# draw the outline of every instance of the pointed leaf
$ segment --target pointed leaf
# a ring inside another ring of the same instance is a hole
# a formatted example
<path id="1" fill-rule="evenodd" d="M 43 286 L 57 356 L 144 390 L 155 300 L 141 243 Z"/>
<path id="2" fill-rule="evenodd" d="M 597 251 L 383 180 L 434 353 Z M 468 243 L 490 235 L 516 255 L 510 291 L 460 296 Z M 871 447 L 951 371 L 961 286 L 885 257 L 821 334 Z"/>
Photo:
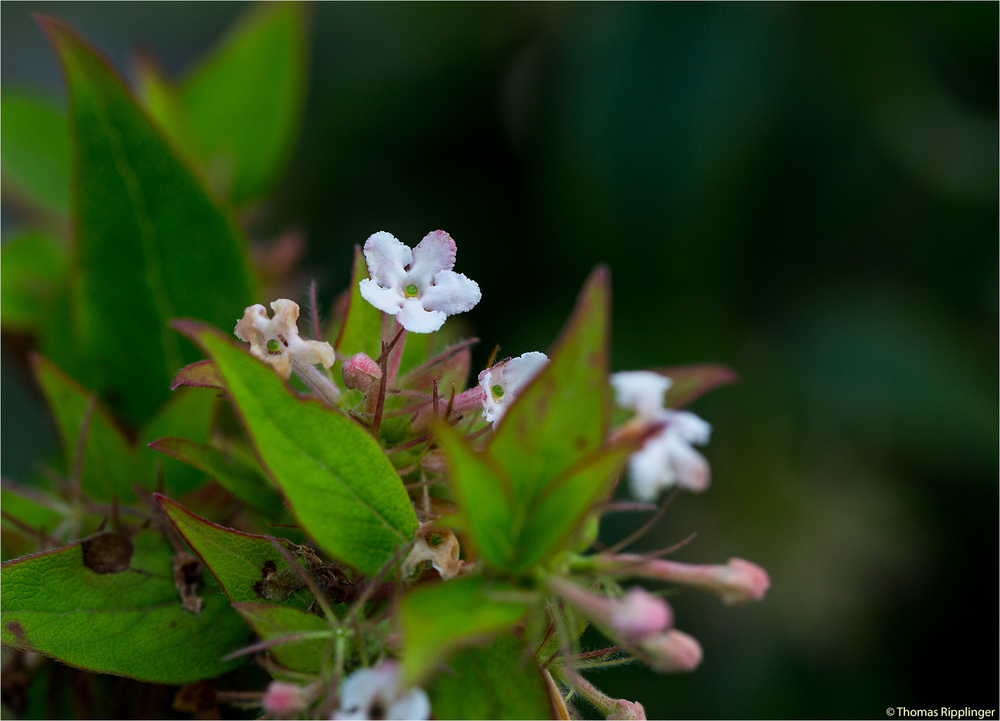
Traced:
<path id="1" fill-rule="evenodd" d="M 671 379 L 672 385 L 666 392 L 664 400 L 664 407 L 676 409 L 687 405 L 714 388 L 724 385 L 736 383 L 739 379 L 738 375 L 728 367 L 716 364 L 699 364 L 693 365 L 654 369 L 658 373 Z"/>
<path id="2" fill-rule="evenodd" d="M 215 577 L 231 602 L 280 603 L 301 608 L 307 607 L 312 600 L 311 594 L 301 588 L 303 584 L 297 573 L 291 568 L 267 537 L 244 533 L 211 522 L 197 516 L 179 504 L 159 494 L 154 494 L 157 502 L 185 540 Z M 268 573 L 280 577 L 262 585 Z"/>
<path id="3" fill-rule="evenodd" d="M 249 635 L 246 625 L 221 594 L 200 591 L 205 604 L 199 616 L 184 611 L 172 578 L 172 549 L 159 533 L 144 530 L 132 538 L 133 550 L 125 570 L 97 572 L 84 565 L 85 540 L 66 547 L 5 563 L 0 570 L 3 585 L 0 637 L 4 646 L 48 655 L 74 666 L 98 673 L 112 673 L 154 683 L 181 684 L 218 676 L 239 666 L 245 659 L 223 662 L 221 658 L 244 644 Z"/>
<path id="4" fill-rule="evenodd" d="M 82 378 L 136 425 L 148 419 L 169 395 L 169 383 L 176 369 L 195 359 L 193 350 L 166 327 L 166 320 L 180 316 L 196 316 L 228 328 L 254 297 L 245 240 L 233 221 L 214 203 L 203 186 L 161 137 L 108 64 L 64 22 L 42 17 L 41 24 L 60 59 L 69 91 L 71 136 L 74 146 L 76 244 L 72 309 L 77 344 L 85 361 Z"/>
<path id="5" fill-rule="evenodd" d="M 225 385 L 211 360 L 202 360 L 190 364 L 180 369 L 177 373 L 171 385 L 171 390 L 176 390 L 181 387 L 194 387 L 215 388 L 224 391 Z"/>
<path id="6" fill-rule="evenodd" d="M 135 59 L 134 65 L 136 86 L 145 108 L 161 129 L 189 159 L 197 165 L 206 158 L 206 153 L 200 148 L 196 139 L 191 117 L 185 104 L 180 89 L 164 72 L 155 58 L 147 54 L 140 54 Z"/>
<path id="7" fill-rule="evenodd" d="M 232 605 L 253 628 L 259 637 L 265 641 L 295 634 L 306 633 L 317 634 L 314 638 L 279 644 L 271 647 L 270 652 L 280 664 L 286 668 L 304 673 L 319 673 L 323 663 L 323 659 L 331 656 L 332 645 L 329 638 L 332 634 L 330 626 L 320 616 L 292 608 L 254 603 L 236 603 Z"/>
<path id="8" fill-rule="evenodd" d="M 182 434 L 194 444 L 208 442 L 215 415 L 216 397 L 212 392 L 185 390 L 174 394 L 171 398 L 142 430 L 140 437 L 140 456 L 150 476 L 158 478 L 157 467 L 162 468 L 163 486 L 169 494 L 180 495 L 195 489 L 208 480 L 203 471 L 195 464 L 189 464 L 151 452 L 142 447 L 159 438 Z"/>
<path id="9" fill-rule="evenodd" d="M 434 665 L 456 649 L 489 637 L 517 623 L 528 609 L 523 603 L 504 599 L 501 594 L 515 591 L 512 587 L 473 576 L 420 587 L 403 598 L 401 612 L 405 642 L 403 661 L 404 676 L 407 682 L 417 682 L 432 671 Z"/>
<path id="10" fill-rule="evenodd" d="M 525 508 L 544 485 L 583 456 L 599 447 L 606 436 L 610 417 L 610 402 L 607 382 L 610 292 L 607 271 L 602 267 L 593 272 L 584 286 L 572 315 L 550 355 L 550 363 L 523 391 L 507 412 L 487 449 L 507 471 L 513 483 L 518 503 Z"/>
<path id="11" fill-rule="evenodd" d="M 92 413 L 86 440 L 82 470 L 82 490 L 94 500 L 111 502 L 116 496 L 121 502 L 134 499 L 133 482 L 151 488 L 152 476 L 144 473 L 136 453 L 110 415 L 100 404 L 96 404 Z M 81 428 L 90 400 L 94 396 L 42 356 L 32 355 L 31 360 L 35 375 L 52 410 L 62 443 L 67 472 L 73 467 Z"/>
<path id="12" fill-rule="evenodd" d="M 378 444 L 367 432 L 339 412 L 291 394 L 273 370 L 227 340 L 216 331 L 194 322 L 176 325 L 200 345 L 214 361 L 262 461 L 287 498 L 295 516 L 320 547 L 330 555 L 368 575 L 376 573 L 391 558 L 400 544 L 411 541 L 418 524 L 413 507 L 398 475 Z"/>
<path id="13" fill-rule="evenodd" d="M 258 467 L 245 463 L 238 457 L 229 457 L 217 448 L 198 444 L 179 438 L 168 437 L 159 439 L 149 444 L 151 448 L 184 462 L 210 476 L 239 499 L 273 517 L 282 511 L 284 502 L 281 496 L 261 474 Z"/>
<path id="14" fill-rule="evenodd" d="M 238 204 L 256 197 L 273 184 L 292 149 L 301 114 L 305 84 L 305 7 L 296 1 L 257 5 L 180 87 L 199 145 L 206 151 L 211 166 L 225 166 L 231 179 L 231 200 Z"/>
<path id="15" fill-rule="evenodd" d="M 4 89 L 0 93 L 0 113 L 3 119 L 0 134 L 0 166 L 5 184 L 9 182 L 15 188 L 40 205 L 63 215 L 68 215 L 70 210 L 70 151 L 69 132 L 64 111 L 57 103 L 28 91 Z"/>
<path id="16" fill-rule="evenodd" d="M 68 259 L 64 244 L 48 236 L 37 233 L 28 233 L 5 243 L 0 251 L 0 318 L 4 327 L 41 334 L 50 320 L 60 287 L 66 282 Z"/>
<path id="17" fill-rule="evenodd" d="M 455 655 L 447 664 L 452 673 L 440 673 L 427 690 L 436 719 L 532 719 L 555 718 L 546 683 L 537 659 L 514 635 L 502 635 L 487 647 L 466 649 Z"/>

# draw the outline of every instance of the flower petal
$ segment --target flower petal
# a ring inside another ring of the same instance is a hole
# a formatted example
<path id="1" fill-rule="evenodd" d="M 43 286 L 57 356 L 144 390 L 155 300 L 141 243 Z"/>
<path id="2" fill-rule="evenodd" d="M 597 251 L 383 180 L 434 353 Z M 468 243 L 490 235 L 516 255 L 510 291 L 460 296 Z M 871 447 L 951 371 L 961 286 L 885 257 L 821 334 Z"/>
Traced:
<path id="1" fill-rule="evenodd" d="M 671 486 L 675 481 L 669 461 L 670 443 L 661 436 L 648 440 L 644 447 L 632 455 L 629 462 L 629 485 L 631 493 L 636 499 L 646 502 L 653 502 L 661 490 Z"/>
<path id="2" fill-rule="evenodd" d="M 669 412 L 670 430 L 691 443 L 704 444 L 709 442 L 711 431 L 711 425 L 693 413 L 686 411 Z"/>
<path id="3" fill-rule="evenodd" d="M 434 277 L 433 285 L 424 287 L 421 298 L 424 309 L 435 311 L 440 311 L 448 315 L 452 315 L 470 310 L 481 300 L 481 292 L 477 283 L 464 275 L 448 270 L 444 270 L 437 273 Z"/>
<path id="4" fill-rule="evenodd" d="M 291 335 L 298 336 L 297 321 L 300 311 L 298 304 L 288 299 L 277 299 L 270 304 L 274 314 L 271 324 L 272 332 L 276 335 L 280 335 L 284 337 L 287 343 Z"/>
<path id="5" fill-rule="evenodd" d="M 403 301 L 402 307 L 397 316 L 397 320 L 407 331 L 415 333 L 430 333 L 438 330 L 445 322 L 447 314 L 438 310 L 425 310 L 420 300 L 413 298 Z"/>
<path id="6" fill-rule="evenodd" d="M 671 447 L 670 462 L 677 484 L 682 487 L 695 492 L 703 492 L 709 487 L 711 479 L 710 467 L 707 460 L 697 451 L 680 438 L 676 438 Z"/>
<path id="7" fill-rule="evenodd" d="M 429 698 L 426 692 L 418 687 L 413 687 L 398 700 L 389 707 L 386 718 L 393 720 L 404 720 L 425 721 L 430 718 L 431 708 Z"/>
<path id="8" fill-rule="evenodd" d="M 412 262 L 406 281 L 414 283 L 423 290 L 431 284 L 436 274 L 445 270 L 449 271 L 454 267 L 457 248 L 453 239 L 445 231 L 437 230 L 426 235 L 412 251 Z"/>
<path id="9" fill-rule="evenodd" d="M 401 292 L 406 274 L 405 267 L 413 262 L 413 254 L 410 248 L 386 231 L 380 231 L 370 236 L 365 243 L 364 252 L 371 278 L 378 286 L 394 288 Z"/>
<path id="10" fill-rule="evenodd" d="M 234 334 L 241 340 L 254 344 L 255 342 L 259 343 L 261 337 L 265 329 L 270 327 L 270 320 L 267 315 L 266 309 L 260 304 L 256 304 L 245 308 L 244 316 L 239 320 L 234 330 Z"/>
<path id="11" fill-rule="evenodd" d="M 663 408 L 664 394 L 672 385 L 671 379 L 650 371 L 625 371 L 611 375 L 610 380 L 615 392 L 617 404 L 621 407 L 634 410 L 644 417 L 650 417 Z"/>
<path id="12" fill-rule="evenodd" d="M 380 287 L 373 279 L 362 279 L 359 285 L 361 296 L 377 309 L 391 315 L 399 313 L 403 305 L 404 298 L 397 289 Z"/>
<path id="13" fill-rule="evenodd" d="M 540 352 L 528 352 L 512 359 L 503 366 L 505 392 L 517 394 L 535 377 L 539 374 L 549 361 L 546 355 Z"/>

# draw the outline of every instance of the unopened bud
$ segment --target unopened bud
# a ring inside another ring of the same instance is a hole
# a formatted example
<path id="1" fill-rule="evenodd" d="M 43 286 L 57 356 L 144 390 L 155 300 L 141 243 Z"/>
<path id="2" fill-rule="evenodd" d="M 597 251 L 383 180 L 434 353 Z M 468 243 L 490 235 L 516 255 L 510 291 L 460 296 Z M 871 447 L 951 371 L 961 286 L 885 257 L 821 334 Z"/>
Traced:
<path id="1" fill-rule="evenodd" d="M 666 601 L 638 587 L 631 588 L 624 597 L 615 599 L 590 592 L 565 579 L 553 577 L 548 580 L 551 589 L 574 606 L 582 613 L 608 632 L 628 640 L 639 640 L 651 635 L 659 633 L 670 627 L 673 622 L 673 613 Z"/>
<path id="2" fill-rule="evenodd" d="M 623 699 L 619 699 L 614 702 L 612 710 L 606 717 L 607 721 L 643 721 L 647 718 L 645 714 L 643 706 L 638 702 L 631 702 Z"/>
<path id="3" fill-rule="evenodd" d="M 267 715 L 278 719 L 291 717 L 303 711 L 309 704 L 308 695 L 305 688 L 298 685 L 276 681 L 272 681 L 269 685 L 262 701 L 263 709 Z"/>
<path id="4" fill-rule="evenodd" d="M 342 373 L 345 385 L 348 389 L 355 389 L 367 395 L 375 388 L 382 375 L 380 366 L 363 352 L 355 355 L 342 367 Z"/>
<path id="5" fill-rule="evenodd" d="M 702 648 L 696 639 L 676 629 L 671 629 L 663 633 L 648 637 L 640 642 L 639 648 L 650 656 L 649 664 L 653 669 L 662 672 L 677 672 L 694 670 L 701 663 L 703 656 Z"/>
<path id="6" fill-rule="evenodd" d="M 596 561 L 597 567 L 602 571 L 618 575 L 638 576 L 691 586 L 717 593 L 726 605 L 734 605 L 762 599 L 770 587 L 770 581 L 767 572 L 760 566 L 740 558 L 731 558 L 726 565 L 694 565 L 658 559 L 647 559 L 638 555 L 623 554 L 599 557 Z"/>

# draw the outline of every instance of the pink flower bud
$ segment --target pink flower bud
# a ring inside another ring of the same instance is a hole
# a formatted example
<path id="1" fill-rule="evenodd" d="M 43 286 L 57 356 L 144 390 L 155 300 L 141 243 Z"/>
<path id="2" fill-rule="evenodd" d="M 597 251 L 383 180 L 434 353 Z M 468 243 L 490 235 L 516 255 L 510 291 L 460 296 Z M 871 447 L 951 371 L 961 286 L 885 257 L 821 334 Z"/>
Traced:
<path id="1" fill-rule="evenodd" d="M 650 656 L 649 665 L 655 670 L 663 672 L 670 672 L 691 671 L 699 666 L 703 657 L 702 649 L 698 641 L 692 637 L 674 628 L 664 633 L 655 635 L 642 640 L 639 645 L 640 649 Z"/>
<path id="2" fill-rule="evenodd" d="M 301 712 L 307 707 L 309 702 L 304 688 L 294 684 L 272 681 L 267 688 L 262 703 L 263 709 L 267 715 L 276 718 L 289 718 Z"/>
<path id="3" fill-rule="evenodd" d="M 605 718 L 609 721 L 643 721 L 647 718 L 645 714 L 643 706 L 638 702 L 630 702 L 623 699 L 619 699 L 614 702 L 612 710 Z"/>
<path id="4" fill-rule="evenodd" d="M 342 373 L 345 385 L 349 389 L 355 389 L 367 395 L 383 376 L 379 365 L 363 352 L 355 354 L 342 368 Z"/>
<path id="5" fill-rule="evenodd" d="M 630 589 L 625 597 L 614 599 L 590 592 L 565 579 L 554 577 L 549 579 L 549 584 L 552 590 L 576 607 L 596 624 L 612 634 L 620 636 L 626 640 L 639 640 L 648 636 L 659 633 L 670 627 L 673 621 L 673 614 L 668 604 L 663 600 L 638 587 Z"/>
<path id="6" fill-rule="evenodd" d="M 617 574 L 644 577 L 692 586 L 717 593 L 726 605 L 734 605 L 762 599 L 770 587 L 770 581 L 767 572 L 759 566 L 740 558 L 731 558 L 726 565 L 694 565 L 658 559 L 647 559 L 636 555 L 624 554 L 600 557 L 597 565 L 601 570 Z"/>

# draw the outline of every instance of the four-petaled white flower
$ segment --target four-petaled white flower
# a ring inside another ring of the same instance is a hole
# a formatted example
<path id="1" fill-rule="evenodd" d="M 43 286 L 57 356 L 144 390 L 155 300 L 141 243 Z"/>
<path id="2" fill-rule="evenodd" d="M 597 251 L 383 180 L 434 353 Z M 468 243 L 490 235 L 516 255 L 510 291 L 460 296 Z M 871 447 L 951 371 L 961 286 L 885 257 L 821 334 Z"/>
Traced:
<path id="1" fill-rule="evenodd" d="M 335 362 L 335 352 L 329 343 L 313 340 L 304 340 L 299 337 L 297 326 L 299 307 L 297 303 L 286 299 L 278 299 L 270 304 L 275 316 L 269 319 L 264 305 L 256 304 L 246 308 L 243 318 L 237 323 L 234 332 L 237 337 L 251 344 L 250 354 L 267 363 L 284 379 L 289 379 L 293 360 L 308 365 L 320 364 L 329 369 Z"/>
<path id="2" fill-rule="evenodd" d="M 505 360 L 481 372 L 478 377 L 479 384 L 485 394 L 483 400 L 483 416 L 495 426 L 506 412 L 509 406 L 528 383 L 542 371 L 549 361 L 546 355 L 540 352 L 528 352 L 516 358 Z"/>
<path id="3" fill-rule="evenodd" d="M 372 668 L 363 668 L 354 672 L 343 681 L 340 690 L 340 709 L 330 718 L 340 720 L 369 719 L 409 719 L 425 721 L 430 715 L 430 703 L 427 695 L 420 687 L 400 688 L 400 669 L 395 661 L 384 661 Z"/>
<path id="4" fill-rule="evenodd" d="M 647 371 L 618 372 L 610 377 L 618 405 L 637 411 L 637 421 L 647 424 L 664 423 L 663 429 L 647 440 L 642 448 L 631 456 L 629 463 L 631 492 L 637 499 L 653 502 L 661 490 L 675 485 L 697 492 L 704 491 L 710 483 L 710 470 L 707 460 L 691 447 L 691 443 L 704 444 L 708 442 L 712 427 L 699 417 L 687 411 L 675 411 L 663 408 L 664 395 L 672 383 L 669 378 Z"/>
<path id="5" fill-rule="evenodd" d="M 443 324 L 447 316 L 468 311 L 480 301 L 481 294 L 478 284 L 462 274 L 453 272 L 456 254 L 456 244 L 446 232 L 439 230 L 427 234 L 413 250 L 387 232 L 378 232 L 369 237 L 364 246 L 364 253 L 371 278 L 360 281 L 360 292 L 363 298 L 379 310 L 395 316 L 402 327 L 413 333 L 429 333 L 438 330 Z"/>

